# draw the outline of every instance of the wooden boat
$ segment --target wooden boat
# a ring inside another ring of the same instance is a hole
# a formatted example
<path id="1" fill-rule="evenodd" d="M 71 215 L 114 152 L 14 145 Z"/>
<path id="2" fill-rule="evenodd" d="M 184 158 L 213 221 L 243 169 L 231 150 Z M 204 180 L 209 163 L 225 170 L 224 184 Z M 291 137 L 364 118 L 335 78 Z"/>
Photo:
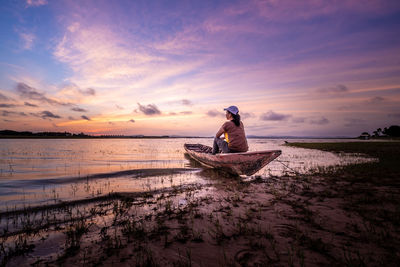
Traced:
<path id="1" fill-rule="evenodd" d="M 198 161 L 202 164 L 208 167 L 221 169 L 230 173 L 238 175 L 244 175 L 251 176 L 276 158 L 282 154 L 280 150 L 259 151 L 240 153 L 230 153 L 212 154 L 212 148 L 208 146 L 200 144 L 184 144 L 184 147 L 187 153 L 194 159 Z"/>

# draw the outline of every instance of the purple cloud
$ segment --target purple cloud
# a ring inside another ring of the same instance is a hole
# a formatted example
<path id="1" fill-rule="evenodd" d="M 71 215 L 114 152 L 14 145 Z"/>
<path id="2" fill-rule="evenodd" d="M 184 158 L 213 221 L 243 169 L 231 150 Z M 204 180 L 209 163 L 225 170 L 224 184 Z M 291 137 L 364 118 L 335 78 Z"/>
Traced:
<path id="1" fill-rule="evenodd" d="M 25 116 L 23 117 L 27 116 L 24 112 L 20 112 L 10 111 L 3 110 L 2 112 L 1 110 L 1 115 L 5 117 L 7 117 L 11 115 L 11 116 L 15 115 L 16 116 Z"/>
<path id="2" fill-rule="evenodd" d="M 133 119 L 131 119 L 127 122 L 135 123 L 135 120 Z"/>
<path id="3" fill-rule="evenodd" d="M 39 114 L 42 119 L 53 118 L 61 118 L 61 116 L 56 115 L 49 111 L 43 111 Z"/>
<path id="4" fill-rule="evenodd" d="M 85 89 L 79 89 L 79 91 L 81 94 L 89 96 L 89 95 L 93 96 L 96 95 L 96 91 L 92 88 L 89 88 Z"/>
<path id="5" fill-rule="evenodd" d="M 216 110 L 211 110 L 207 111 L 206 115 L 212 117 L 222 116 L 224 115 L 223 113 Z"/>
<path id="6" fill-rule="evenodd" d="M 192 106 L 193 104 L 190 100 L 184 99 L 183 98 L 181 102 L 183 105 Z"/>
<path id="7" fill-rule="evenodd" d="M 330 123 L 328 122 L 330 121 L 326 118 L 324 117 L 320 117 L 322 118 L 311 120 L 310 119 L 310 124 L 323 125 Z"/>
<path id="8" fill-rule="evenodd" d="M 73 111 L 80 112 L 87 112 L 87 110 L 82 108 L 76 107 L 70 109 Z"/>
<path id="9" fill-rule="evenodd" d="M 81 116 L 82 119 L 90 121 L 91 119 L 88 117 L 84 115 Z"/>
<path id="10" fill-rule="evenodd" d="M 306 118 L 302 117 L 298 117 L 296 118 L 292 118 L 292 122 L 295 123 L 304 123 L 306 120 Z"/>
<path id="11" fill-rule="evenodd" d="M 282 121 L 286 120 L 292 116 L 293 115 L 277 113 L 272 111 L 269 111 L 261 115 L 260 119 L 264 121 Z"/>
<path id="12" fill-rule="evenodd" d="M 1 103 L 0 106 L 0 108 L 13 108 L 17 106 L 14 104 L 5 104 Z"/>
<path id="13" fill-rule="evenodd" d="M 139 109 L 143 114 L 148 115 L 152 115 L 161 114 L 161 112 L 157 107 L 155 104 L 150 104 L 146 106 L 142 105 L 139 103 L 137 103 L 139 107 Z"/>
<path id="14" fill-rule="evenodd" d="M 28 102 L 24 102 L 25 107 L 26 106 L 33 107 L 39 107 L 36 105 Z"/>
<path id="15" fill-rule="evenodd" d="M 20 95 L 23 98 L 32 99 L 30 100 L 35 100 L 53 105 L 57 105 L 68 106 L 72 105 L 70 103 L 66 103 L 46 97 L 45 94 L 39 92 L 34 88 L 29 86 L 29 85 L 19 82 L 21 83 L 17 83 L 16 90 Z"/>

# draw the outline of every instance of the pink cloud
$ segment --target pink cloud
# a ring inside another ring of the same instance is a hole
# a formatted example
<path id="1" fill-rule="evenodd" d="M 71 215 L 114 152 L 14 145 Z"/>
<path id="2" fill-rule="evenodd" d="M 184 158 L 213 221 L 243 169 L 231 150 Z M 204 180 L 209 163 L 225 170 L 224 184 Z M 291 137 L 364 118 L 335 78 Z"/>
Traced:
<path id="1" fill-rule="evenodd" d="M 21 47 L 25 50 L 31 50 L 33 46 L 34 42 L 36 38 L 36 36 L 32 33 L 20 32 L 19 35 L 22 42 L 22 43 Z"/>
<path id="2" fill-rule="evenodd" d="M 149 71 L 145 65 L 154 62 L 159 62 L 164 59 L 151 55 L 145 51 L 138 51 L 135 47 L 130 45 L 128 41 L 106 27 L 100 26 L 81 27 L 79 30 L 72 32 L 66 32 L 64 36 L 55 49 L 54 54 L 60 61 L 68 63 L 81 78 L 92 80 L 100 80 L 131 79 L 135 80 L 140 78 Z"/>
<path id="3" fill-rule="evenodd" d="M 36 7 L 48 4 L 47 0 L 27 0 L 26 3 L 28 7 L 31 6 Z"/>

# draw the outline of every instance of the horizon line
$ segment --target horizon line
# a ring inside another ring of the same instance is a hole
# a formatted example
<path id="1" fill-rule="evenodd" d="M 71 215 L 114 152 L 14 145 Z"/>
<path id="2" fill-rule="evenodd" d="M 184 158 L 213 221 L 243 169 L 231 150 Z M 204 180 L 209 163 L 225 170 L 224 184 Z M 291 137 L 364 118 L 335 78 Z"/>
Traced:
<path id="1" fill-rule="evenodd" d="M 16 133 L 13 136 L 21 138 L 22 137 L 30 137 L 34 136 L 41 137 L 35 134 L 44 133 L 67 133 L 72 135 L 70 136 L 52 136 L 55 137 L 75 137 L 80 136 L 96 138 L 107 137 L 124 138 L 128 138 L 133 137 L 138 138 L 142 137 L 145 138 L 154 137 L 161 138 L 159 137 L 166 138 L 212 138 L 215 136 L 202 136 L 180 135 L 151 135 L 137 134 L 129 135 L 107 134 L 94 135 L 83 133 L 84 132 L 77 133 L 73 133 L 65 131 L 58 132 L 46 131 L 39 132 L 25 131 L 17 131 L 6 129 L 0 131 L 0 137 L 9 136 L 7 135 L 2 135 L 1 133 L 7 131 Z M 302 139 L 300 138 L 310 139 L 314 138 L 319 139 L 333 139 L 338 138 L 343 139 L 347 138 L 348 139 L 353 139 L 358 137 L 356 136 L 302 136 L 280 135 L 247 135 L 246 138 L 253 139 L 259 138 L 278 139 L 290 138 L 295 139 Z M 32 136 L 23 136 L 17 134 L 20 133 L 31 133 Z M 44 137 L 52 137 L 50 136 L 41 136 Z"/>

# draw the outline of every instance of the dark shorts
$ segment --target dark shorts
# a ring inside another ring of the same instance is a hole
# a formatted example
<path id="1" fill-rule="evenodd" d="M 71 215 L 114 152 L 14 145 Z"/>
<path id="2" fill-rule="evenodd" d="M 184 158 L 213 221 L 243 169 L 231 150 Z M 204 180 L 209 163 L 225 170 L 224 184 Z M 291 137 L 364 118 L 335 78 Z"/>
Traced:
<path id="1" fill-rule="evenodd" d="M 214 138 L 213 149 L 212 153 L 214 154 L 219 153 L 231 153 L 234 152 L 230 150 L 228 146 L 228 143 L 224 140 L 220 138 Z"/>

